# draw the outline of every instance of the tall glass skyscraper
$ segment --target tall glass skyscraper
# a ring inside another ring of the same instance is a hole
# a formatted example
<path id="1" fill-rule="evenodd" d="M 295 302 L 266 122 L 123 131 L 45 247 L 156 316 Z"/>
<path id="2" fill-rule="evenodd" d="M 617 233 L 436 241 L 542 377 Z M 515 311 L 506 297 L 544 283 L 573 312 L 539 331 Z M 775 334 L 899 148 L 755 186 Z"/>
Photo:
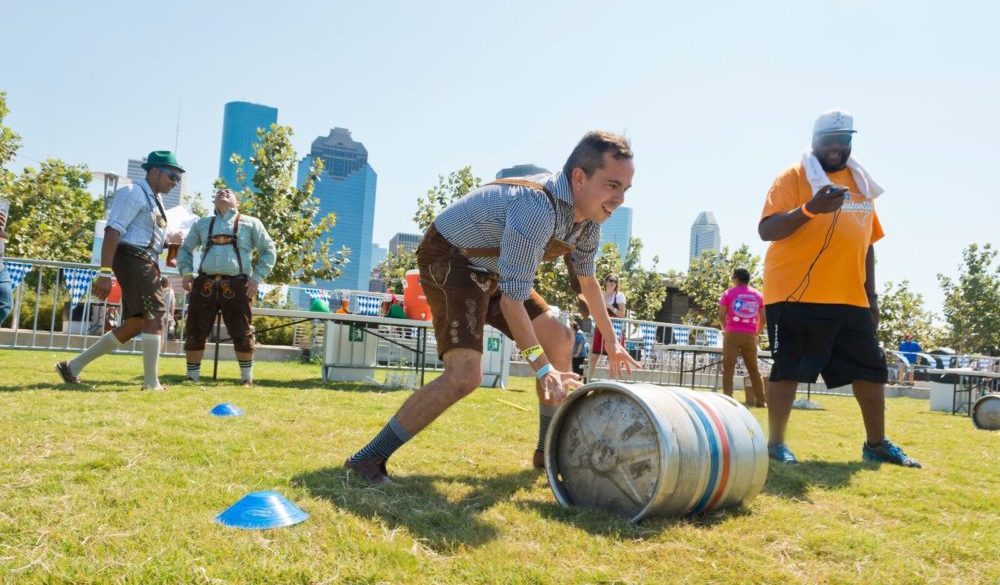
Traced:
<path id="1" fill-rule="evenodd" d="M 325 165 L 321 178 L 316 184 L 314 195 L 320 202 L 320 217 L 333 212 L 336 216 L 336 224 L 332 231 L 324 235 L 332 237 L 335 251 L 346 245 L 351 251 L 350 262 L 342 268 L 342 276 L 334 281 L 322 281 L 317 284 L 325 288 L 340 288 L 358 290 L 368 290 L 371 265 L 372 243 L 377 174 L 368 163 L 368 153 L 363 144 L 352 139 L 350 131 L 343 128 L 333 128 L 327 137 L 320 136 L 313 141 L 310 153 L 299 162 L 298 173 L 298 184 L 303 184 L 315 159 L 320 157 Z"/>
<path id="2" fill-rule="evenodd" d="M 697 217 L 691 228 L 690 239 L 690 260 L 699 257 L 703 251 L 708 250 L 720 251 L 721 247 L 721 239 L 719 226 L 713 213 L 706 211 L 702 211 Z"/>
<path id="3" fill-rule="evenodd" d="M 628 251 L 628 247 L 632 232 L 632 225 L 633 211 L 630 207 L 621 206 L 614 211 L 611 217 L 604 222 L 601 226 L 601 233 L 600 246 L 602 249 L 605 243 L 612 242 L 616 244 L 622 261 L 623 262 Z"/>
<path id="4" fill-rule="evenodd" d="M 239 154 L 244 160 L 243 170 L 246 174 L 246 185 L 252 186 L 254 170 L 248 161 L 253 153 L 252 146 L 257 140 L 257 128 L 269 129 L 271 125 L 277 122 L 278 109 L 267 106 L 247 102 L 235 101 L 225 104 L 223 129 L 220 156 L 219 175 L 230 188 L 242 189 L 244 184 L 237 184 L 236 167 L 230 161 L 231 154 Z"/>

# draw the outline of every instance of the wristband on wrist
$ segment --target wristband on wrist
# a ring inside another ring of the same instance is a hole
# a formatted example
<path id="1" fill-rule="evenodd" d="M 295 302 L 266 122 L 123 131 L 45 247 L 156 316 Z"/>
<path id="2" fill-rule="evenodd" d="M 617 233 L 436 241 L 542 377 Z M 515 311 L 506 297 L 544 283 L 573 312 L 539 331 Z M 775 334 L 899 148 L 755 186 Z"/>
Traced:
<path id="1" fill-rule="evenodd" d="M 551 371 L 553 370 L 553 366 L 550 364 L 546 364 L 540 368 L 535 374 L 537 379 L 541 379 Z"/>
<path id="2" fill-rule="evenodd" d="M 521 355 L 524 359 L 530 363 L 537 361 L 542 354 L 543 356 L 543 350 L 540 345 L 536 345 L 522 351 Z"/>
<path id="3" fill-rule="evenodd" d="M 800 207 L 801 213 L 807 217 L 807 218 L 811 219 L 816 217 L 816 214 L 809 211 L 807 208 L 806 204 L 804 204 Z"/>
<path id="4" fill-rule="evenodd" d="M 113 272 L 112 268 L 107 266 L 101 266 L 98 271 L 101 274 L 112 274 Z"/>

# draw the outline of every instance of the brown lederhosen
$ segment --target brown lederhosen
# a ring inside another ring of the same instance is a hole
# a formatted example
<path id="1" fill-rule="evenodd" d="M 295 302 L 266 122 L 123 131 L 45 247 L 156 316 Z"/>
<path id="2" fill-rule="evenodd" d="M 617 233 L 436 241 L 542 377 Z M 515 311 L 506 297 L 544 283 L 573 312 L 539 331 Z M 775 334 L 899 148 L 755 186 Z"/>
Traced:
<path id="1" fill-rule="evenodd" d="M 202 264 L 214 242 L 215 236 L 227 236 L 236 254 L 241 274 L 235 276 L 206 274 L 199 269 L 199 274 L 194 280 L 185 330 L 185 350 L 200 351 L 204 349 L 216 316 L 220 312 L 236 351 L 243 353 L 253 352 L 254 346 L 251 300 L 247 295 L 248 276 L 242 275 L 243 267 L 237 244 L 240 214 L 237 212 L 232 235 L 220 234 L 212 235 L 215 217 L 210 222 L 208 240 L 202 254 Z"/>
<path id="2" fill-rule="evenodd" d="M 468 260 L 474 257 L 500 257 L 500 248 L 458 248 L 446 240 L 432 223 L 416 252 L 422 287 L 431 310 L 439 356 L 456 347 L 467 348 L 481 353 L 484 326 L 488 323 L 509 337 L 513 336 L 500 308 L 499 275 L 473 267 Z M 564 256 L 576 291 L 579 287 L 572 266 L 571 254 L 575 248 L 553 236 L 546 245 L 542 260 L 548 262 Z M 530 297 L 524 303 L 529 319 L 534 319 L 547 311 L 549 306 L 536 291 L 532 289 Z M 551 194 L 541 184 L 519 179 L 502 179 L 492 183 L 524 186 L 545 193 L 555 209 L 555 202 Z"/>
<path id="3" fill-rule="evenodd" d="M 161 273 L 158 264 L 147 249 L 127 244 L 118 244 L 112 263 L 113 272 L 122 290 L 121 302 L 123 319 L 140 316 L 145 320 L 157 320 L 165 308 L 164 292 L 160 284 Z"/>

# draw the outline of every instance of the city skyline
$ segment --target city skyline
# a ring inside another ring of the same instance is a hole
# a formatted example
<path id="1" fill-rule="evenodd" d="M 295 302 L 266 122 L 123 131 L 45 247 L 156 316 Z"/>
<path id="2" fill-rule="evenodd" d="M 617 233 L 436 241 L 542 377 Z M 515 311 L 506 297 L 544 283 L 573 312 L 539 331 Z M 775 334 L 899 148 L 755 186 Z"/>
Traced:
<path id="1" fill-rule="evenodd" d="M 468 166 L 483 179 L 519 160 L 558 170 L 582 133 L 598 127 L 627 134 L 634 146 L 636 175 L 624 203 L 634 209 L 633 235 L 644 240 L 644 263 L 659 254 L 661 270 L 686 269 L 689 253 L 683 238 L 698 211 L 709 206 L 726 229 L 723 244 L 763 256 L 767 247 L 755 229 L 769 186 L 782 169 L 798 161 L 809 143 L 812 122 L 820 112 L 839 106 L 855 115 L 854 153 L 887 191 L 876 203 L 887 236 L 876 244 L 878 285 L 905 280 L 939 312 L 943 296 L 936 274 L 954 276 L 969 243 L 998 243 L 991 213 L 965 213 L 964 208 L 991 209 L 992 164 L 1000 153 L 993 137 L 1000 131 L 1000 120 L 988 114 L 1000 93 L 1000 77 L 990 74 L 998 42 L 990 27 L 1000 16 L 1000 8 L 982 2 L 969 9 L 943 4 L 864 3 L 850 5 L 852 25 L 839 31 L 836 63 L 820 64 L 809 47 L 815 23 L 830 20 L 830 6 L 810 3 L 723 4 L 629 4 L 596 17 L 567 3 L 421 6 L 391 1 L 386 5 L 306 3 L 302 11 L 250 9 L 225 2 L 185 6 L 181 10 L 154 12 L 151 7 L 112 2 L 106 11 L 71 3 L 54 12 L 37 3 L 12 3 L 4 9 L 6 28 L 0 47 L 7 54 L 32 56 L 6 60 L 0 90 L 6 91 L 10 113 L 5 123 L 22 136 L 22 146 L 10 168 L 15 172 L 51 157 L 101 170 L 116 169 L 128 158 L 177 145 L 190 191 L 208 193 L 218 173 L 223 104 L 238 100 L 278 107 L 300 158 L 308 153 L 312 138 L 338 123 L 363 137 L 379 176 L 373 240 L 385 243 L 394 233 L 414 231 L 415 200 L 450 172 Z M 508 87 L 537 87 L 540 71 L 560 71 L 564 81 L 614 71 L 614 81 L 597 91 L 573 88 L 554 100 L 540 100 L 533 91 L 498 91 L 495 83 L 447 83 L 500 70 Z M 628 31 L 626 55 L 602 51 L 580 60 L 578 40 L 610 30 Z M 128 80 L 105 83 L 99 71 L 156 71 L 173 74 L 150 91 L 122 91 Z M 337 28 L 337 45 L 351 48 L 350 58 L 338 60 L 332 75 L 321 71 L 311 54 L 325 54 L 330 22 L 350 23 Z M 540 40 L 521 41 L 523 15 L 564 24 Z M 249 33 L 259 42 L 252 66 L 234 67 L 233 39 Z M 179 51 L 122 51 L 157 38 L 174 38 L 181 29 L 186 43 Z M 43 22 L 55 44 L 37 34 L 37 22 Z M 928 249 L 915 255 L 912 247 L 925 241 Z"/>
<path id="2" fill-rule="evenodd" d="M 632 235 L 633 210 L 629 207 L 625 206 L 621 206 L 613 212 L 611 217 L 601 226 L 601 235 L 600 246 L 603 247 L 605 243 L 613 242 L 617 246 L 620 258 L 623 262 L 628 252 L 628 248 Z"/>

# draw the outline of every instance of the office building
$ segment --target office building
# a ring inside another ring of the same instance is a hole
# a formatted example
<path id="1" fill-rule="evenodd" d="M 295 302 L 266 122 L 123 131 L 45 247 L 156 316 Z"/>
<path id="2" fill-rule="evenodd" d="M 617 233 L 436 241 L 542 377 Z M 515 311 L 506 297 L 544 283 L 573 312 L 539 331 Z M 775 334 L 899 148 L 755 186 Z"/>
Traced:
<path id="1" fill-rule="evenodd" d="M 703 251 L 708 250 L 720 251 L 721 245 L 720 229 L 713 212 L 703 211 L 697 217 L 691 228 L 690 235 L 690 259 L 692 260 L 700 256 Z"/>
<path id="2" fill-rule="evenodd" d="M 402 233 L 397 233 L 390 239 L 388 251 L 393 254 L 397 254 L 397 249 L 401 247 L 408 252 L 415 252 L 422 239 L 422 234 Z"/>
<path id="3" fill-rule="evenodd" d="M 324 167 L 320 180 L 315 185 L 314 197 L 319 201 L 319 217 L 334 213 L 337 219 L 333 231 L 323 235 L 333 238 L 333 251 L 345 246 L 351 250 L 348 264 L 341 266 L 342 276 L 334 281 L 321 281 L 316 284 L 322 288 L 335 288 L 359 290 L 368 290 L 371 267 L 372 239 L 377 175 L 368 162 L 368 152 L 362 143 L 354 141 L 349 130 L 342 128 L 333 128 L 327 136 L 317 137 L 312 143 L 310 153 L 299 162 L 298 173 L 298 182 L 300 186 L 305 182 L 315 158 L 323 159 Z"/>
<path id="4" fill-rule="evenodd" d="M 612 216 L 601 225 L 601 231 L 600 250 L 608 242 L 614 243 L 617 247 L 621 259 L 623 262 L 628 251 L 629 242 L 632 236 L 632 226 L 633 210 L 629 207 L 621 206 L 612 213 Z"/>
<path id="5" fill-rule="evenodd" d="M 237 190 L 253 185 L 254 170 L 249 160 L 253 155 L 253 145 L 258 142 L 257 133 L 258 129 L 268 130 L 271 125 L 277 123 L 278 109 L 269 106 L 239 101 L 235 101 L 225 104 L 219 168 L 219 177 L 230 187 Z M 239 155 L 244 159 L 243 170 L 246 175 L 245 183 L 237 184 L 237 167 L 229 160 L 234 153 Z"/>

